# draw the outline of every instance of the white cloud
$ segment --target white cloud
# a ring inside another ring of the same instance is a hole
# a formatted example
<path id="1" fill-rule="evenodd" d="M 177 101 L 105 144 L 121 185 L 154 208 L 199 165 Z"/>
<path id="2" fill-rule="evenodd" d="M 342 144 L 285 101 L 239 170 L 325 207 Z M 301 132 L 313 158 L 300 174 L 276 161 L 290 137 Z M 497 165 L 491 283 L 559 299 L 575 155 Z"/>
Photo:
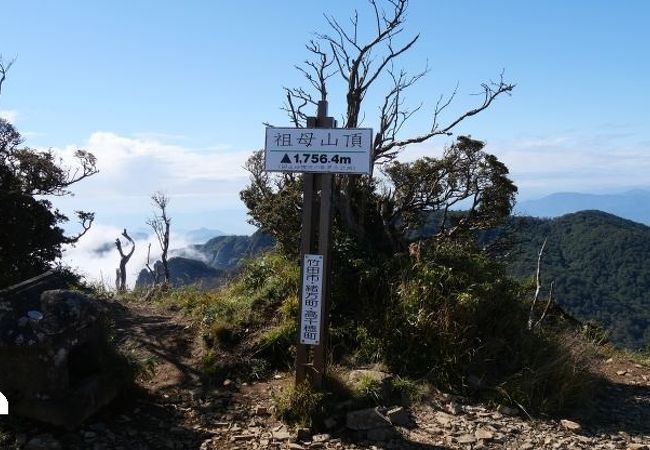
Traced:
<path id="1" fill-rule="evenodd" d="M 177 212 L 193 212 L 206 210 L 242 208 L 238 193 L 247 184 L 248 176 L 243 167 L 251 151 L 235 151 L 195 149 L 179 145 L 172 145 L 150 137 L 130 138 L 107 132 L 94 132 L 83 145 L 70 145 L 54 151 L 61 156 L 66 164 L 74 165 L 74 152 L 80 147 L 96 155 L 99 173 L 73 186 L 76 197 L 53 199 L 55 204 L 70 215 L 73 209 L 91 210 L 106 218 L 119 215 L 140 213 L 143 218 L 151 214 L 150 195 L 157 191 L 164 191 L 171 199 L 171 208 Z"/>
<path id="2" fill-rule="evenodd" d="M 19 116 L 18 111 L 14 110 L 0 110 L 0 118 L 1 118 L 13 124 L 15 124 Z"/>
<path id="3" fill-rule="evenodd" d="M 509 168 L 511 177 L 520 190 L 521 198 L 543 195 L 561 191 L 602 192 L 613 189 L 624 189 L 629 187 L 650 186 L 650 142 L 642 140 L 638 135 L 618 130 L 603 130 L 596 134 L 579 131 L 573 131 L 547 136 L 525 136 L 514 139 L 488 141 L 485 150 L 497 156 Z M 433 143 L 421 144 L 408 148 L 400 159 L 409 161 L 421 156 L 441 156 L 445 142 L 437 141 Z M 446 143 L 452 143 L 452 137 Z"/>
<path id="4" fill-rule="evenodd" d="M 230 152 L 222 150 L 203 151 L 165 143 L 150 137 L 130 138 L 107 132 L 95 132 L 90 137 L 87 143 L 81 147 L 93 153 L 97 157 L 99 169 L 107 176 L 119 176 L 123 178 L 134 173 L 139 175 L 160 176 L 172 182 L 183 184 L 199 179 L 218 180 L 230 180 L 245 177 L 243 165 L 251 151 Z M 70 159 L 78 146 L 68 146 L 62 152 L 64 158 Z"/>

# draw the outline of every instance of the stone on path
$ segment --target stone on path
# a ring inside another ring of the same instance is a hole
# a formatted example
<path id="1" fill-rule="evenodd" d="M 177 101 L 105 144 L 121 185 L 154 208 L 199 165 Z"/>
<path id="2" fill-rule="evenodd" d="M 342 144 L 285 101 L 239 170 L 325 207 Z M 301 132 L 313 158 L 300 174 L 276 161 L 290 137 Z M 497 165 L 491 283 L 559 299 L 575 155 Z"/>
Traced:
<path id="1" fill-rule="evenodd" d="M 459 444 L 472 444 L 476 442 L 477 440 L 475 437 L 469 434 L 465 434 L 458 437 L 456 440 Z"/>
<path id="2" fill-rule="evenodd" d="M 582 429 L 581 425 L 576 422 L 570 420 L 564 419 L 563 418 L 560 422 L 563 427 L 568 430 L 577 433 L 581 431 L 582 431 Z"/>
<path id="3" fill-rule="evenodd" d="M 480 440 L 490 440 L 494 438 L 494 433 L 491 431 L 487 429 L 483 428 L 478 428 L 475 433 L 475 437 Z"/>

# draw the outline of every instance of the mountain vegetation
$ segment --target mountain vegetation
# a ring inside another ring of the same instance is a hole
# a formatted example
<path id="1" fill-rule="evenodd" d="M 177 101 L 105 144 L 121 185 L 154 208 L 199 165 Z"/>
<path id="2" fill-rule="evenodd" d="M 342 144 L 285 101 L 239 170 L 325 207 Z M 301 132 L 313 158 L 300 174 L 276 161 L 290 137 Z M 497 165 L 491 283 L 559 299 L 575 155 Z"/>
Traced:
<path id="1" fill-rule="evenodd" d="M 592 321 L 606 330 L 612 342 L 631 349 L 645 348 L 650 342 L 650 287 L 650 227 L 599 211 L 584 211 L 552 219 L 518 217 L 511 219 L 506 237 L 513 242 L 513 248 L 507 258 L 509 272 L 521 279 L 531 278 L 535 274 L 538 253 L 545 238 L 547 242 L 541 261 L 541 276 L 544 290 L 548 291 L 551 281 L 554 281 L 554 299 L 568 312 L 582 322 Z"/>
<path id="2" fill-rule="evenodd" d="M 61 226 L 69 219 L 53 206 L 46 196 L 63 196 L 71 194 L 70 187 L 80 181 L 97 173 L 95 156 L 83 150 L 77 150 L 74 154 L 78 167 L 68 167 L 50 151 L 40 151 L 23 145 L 23 139 L 19 131 L 7 120 L 0 118 L 0 289 L 39 274 L 48 268 L 61 257 L 62 245 L 73 244 L 88 231 L 94 219 L 93 213 L 78 211 L 77 214 L 82 230 L 77 236 L 66 236 Z M 0 91 L 11 63 L 5 65 L 0 56 Z"/>
<path id="3" fill-rule="evenodd" d="M 425 142 L 436 136 L 450 136 L 458 124 L 490 107 L 497 98 L 510 94 L 515 86 L 502 80 L 483 84 L 480 104 L 443 124 L 439 120 L 455 94 L 436 103 L 430 128 L 421 134 L 404 138 L 400 133 L 405 123 L 419 108 L 407 109 L 403 94 L 427 72 L 409 74 L 395 67 L 399 57 L 416 43 L 418 35 L 403 39 L 407 0 L 388 0 L 383 7 L 371 0 L 370 38 L 359 32 L 359 18 L 355 14 L 349 28 L 329 16 L 330 34 L 319 34 L 307 47 L 312 58 L 302 71 L 312 89 L 287 89 L 287 113 L 297 128 L 306 124 L 305 106 L 322 106 L 327 100 L 332 76 L 342 82 L 346 108 L 344 127 L 357 127 L 368 109 L 364 101 L 372 87 L 387 87 L 372 148 L 372 162 L 385 177 L 353 175 L 335 177 L 333 185 L 333 217 L 330 262 L 329 337 L 326 358 L 334 364 L 351 367 L 378 365 L 405 380 L 418 380 L 450 391 L 517 407 L 528 413 L 560 413 L 587 400 L 595 378 L 590 371 L 595 347 L 572 322 L 552 313 L 540 327 L 528 327 L 530 288 L 509 275 L 506 265 L 480 244 L 499 235 L 538 247 L 539 242 L 524 234 L 508 234 L 497 227 L 508 222 L 517 191 L 506 166 L 486 150 L 485 142 L 466 136 L 456 136 L 438 157 L 424 157 L 408 163 L 395 159 L 408 145 Z M 151 289 L 146 300 L 168 305 L 192 318 L 205 353 L 201 366 L 207 381 L 225 382 L 227 377 L 258 379 L 292 365 L 296 355 L 300 275 L 299 243 L 303 208 L 302 189 L 307 177 L 297 174 L 270 174 L 264 170 L 262 152 L 255 152 L 246 164 L 251 180 L 240 194 L 260 232 L 251 237 L 220 236 L 188 249 L 188 254 L 199 255 L 203 262 L 181 257 L 167 259 L 170 226 L 166 196 L 153 197 L 161 212 L 150 222 L 160 242 L 166 283 L 179 285 L 231 277 L 217 289 L 203 290 L 195 287 Z M 55 224 L 65 219 L 46 202 L 34 199 L 34 194 L 64 194 L 69 185 L 95 172 L 93 155 L 78 152 L 83 171 L 77 178 L 54 163 L 52 155 L 19 148 L 20 139 L 6 123 L 12 144 L 2 167 L 9 195 L 28 202 L 35 208 L 13 208 L 35 217 L 34 211 L 47 217 L 39 222 L 56 235 L 46 245 L 51 252 L 41 258 L 24 258 L 44 266 L 60 256 L 60 245 L 67 242 Z M 574 248 L 567 245 L 568 231 L 586 235 L 591 224 L 566 224 L 549 239 L 549 248 L 555 245 L 560 253 L 549 258 L 565 270 L 566 280 L 557 272 L 549 271 L 568 292 L 578 283 L 579 266 L 566 263 L 574 253 L 592 251 L 593 279 L 611 282 L 606 248 L 582 243 Z M 604 296 L 596 290 L 589 299 L 588 307 L 598 306 Z M 596 235 L 605 241 L 615 228 L 603 225 Z M 518 275 L 533 271 L 525 263 L 511 268 Z M 150 270 L 141 275 L 140 286 L 151 283 Z M 540 235 L 550 234 L 544 221 L 539 222 Z M 463 204 L 467 209 L 462 215 L 451 211 Z M 140 294 L 119 293 L 125 301 Z M 424 226 L 430 226 L 431 233 L 417 235 Z M 645 282 L 645 272 L 638 272 L 638 279 Z M 522 250 L 522 262 L 530 254 Z M 273 246 L 271 251 L 252 257 Z M 333 396 L 323 393 L 323 401 Z M 311 406 L 321 408 L 320 400 Z"/>

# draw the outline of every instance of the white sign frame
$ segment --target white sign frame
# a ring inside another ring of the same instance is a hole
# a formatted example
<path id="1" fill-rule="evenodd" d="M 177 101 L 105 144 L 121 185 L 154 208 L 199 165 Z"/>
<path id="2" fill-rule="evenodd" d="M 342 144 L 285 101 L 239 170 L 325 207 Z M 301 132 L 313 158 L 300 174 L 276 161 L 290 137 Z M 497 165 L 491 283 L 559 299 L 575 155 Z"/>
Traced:
<path id="1" fill-rule="evenodd" d="M 300 334 L 300 343 L 308 345 L 319 345 L 321 338 L 321 322 L 323 303 L 324 256 L 316 254 L 305 254 L 303 258 L 303 277 L 301 301 Z"/>
<path id="2" fill-rule="evenodd" d="M 371 128 L 291 128 L 267 127 L 265 139 L 265 170 L 269 172 L 327 173 L 372 175 L 373 166 L 372 150 L 373 146 L 373 133 Z"/>

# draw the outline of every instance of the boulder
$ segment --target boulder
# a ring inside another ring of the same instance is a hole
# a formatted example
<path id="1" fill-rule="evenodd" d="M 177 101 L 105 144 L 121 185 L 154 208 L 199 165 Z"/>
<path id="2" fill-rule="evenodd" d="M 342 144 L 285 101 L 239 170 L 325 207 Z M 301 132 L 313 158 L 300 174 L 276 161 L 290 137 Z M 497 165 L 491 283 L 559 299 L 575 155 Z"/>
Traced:
<path id="1" fill-rule="evenodd" d="M 3 369 L 0 373 L 0 389 L 9 399 L 11 413 L 72 429 L 116 396 L 120 385 L 119 378 L 106 367 L 106 347 L 104 343 L 104 330 L 100 322 L 101 302 L 80 292 L 62 289 L 67 283 L 61 275 L 53 271 L 0 291 L 0 359 Z"/>

